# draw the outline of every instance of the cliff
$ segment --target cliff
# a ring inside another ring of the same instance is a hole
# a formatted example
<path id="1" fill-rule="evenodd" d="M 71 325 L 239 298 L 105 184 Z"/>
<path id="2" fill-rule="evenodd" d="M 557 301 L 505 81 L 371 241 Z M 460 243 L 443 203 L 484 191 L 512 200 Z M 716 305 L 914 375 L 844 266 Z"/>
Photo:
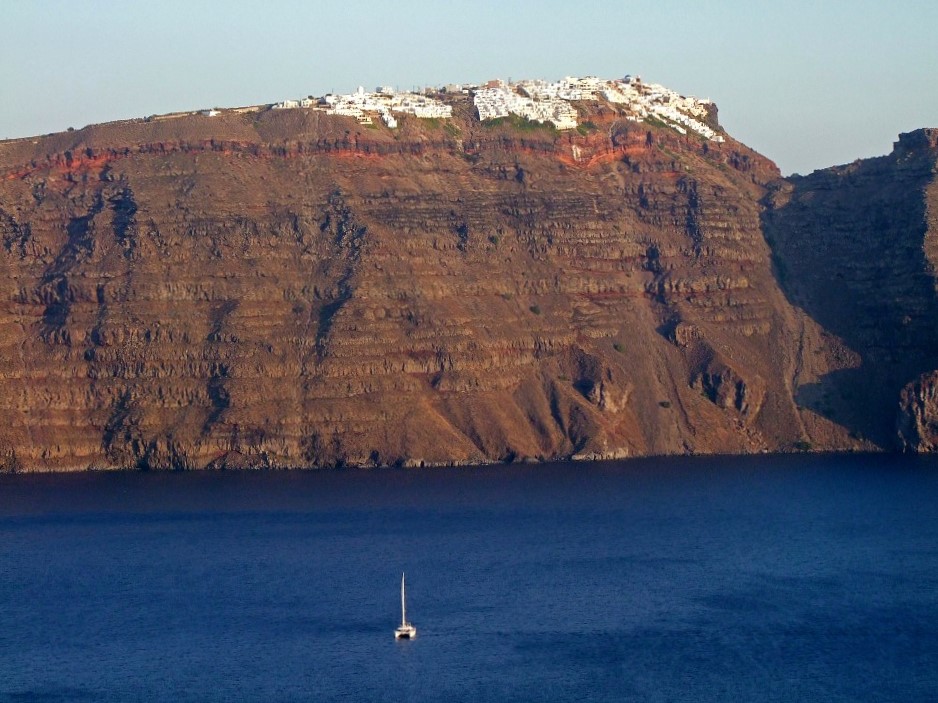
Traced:
<path id="1" fill-rule="evenodd" d="M 765 231 L 774 248 L 777 276 L 790 300 L 850 348 L 840 369 L 800 387 L 795 400 L 882 447 L 927 451 L 936 447 L 935 411 L 932 398 L 938 364 L 938 299 L 936 295 L 938 250 L 938 130 L 926 129 L 901 135 L 891 154 L 794 178 L 773 187 L 764 216 Z"/>
<path id="2" fill-rule="evenodd" d="M 403 115 L 396 131 L 306 109 L 126 122 L 0 145 L 0 455 L 6 469 L 41 470 L 424 464 L 560 458 L 893 447 L 900 391 L 919 374 L 934 369 L 934 281 L 920 216 L 933 181 L 934 146 L 909 145 L 910 153 L 783 183 L 773 163 L 730 138 L 718 143 L 625 119 L 607 106 L 591 111 L 588 128 L 566 133 L 509 120 L 486 125 L 473 118 L 468 101 L 454 97 L 454 118 L 444 122 Z M 865 200 L 885 177 L 894 180 L 879 209 Z M 829 299 L 830 282 L 842 280 L 844 289 Z M 876 406 L 848 413 L 858 399 Z M 882 361 L 887 346 L 902 363 Z"/>

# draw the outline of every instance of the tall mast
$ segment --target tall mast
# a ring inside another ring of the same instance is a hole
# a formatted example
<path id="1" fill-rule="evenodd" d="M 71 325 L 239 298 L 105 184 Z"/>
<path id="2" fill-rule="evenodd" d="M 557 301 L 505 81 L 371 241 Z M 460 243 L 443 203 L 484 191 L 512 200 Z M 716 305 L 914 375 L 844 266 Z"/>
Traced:
<path id="1" fill-rule="evenodd" d="M 406 626 L 406 617 L 405 594 L 405 576 L 402 571 L 401 595 L 402 615 L 402 626 Z"/>

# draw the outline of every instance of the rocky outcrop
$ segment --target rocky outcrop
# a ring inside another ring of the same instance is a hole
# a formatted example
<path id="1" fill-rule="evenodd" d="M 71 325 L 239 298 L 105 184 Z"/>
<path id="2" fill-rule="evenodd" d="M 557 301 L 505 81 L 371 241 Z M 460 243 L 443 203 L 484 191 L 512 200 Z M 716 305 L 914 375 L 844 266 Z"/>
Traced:
<path id="1" fill-rule="evenodd" d="M 479 123 L 457 95 L 453 120 L 445 124 L 404 116 L 397 131 L 301 109 L 104 125 L 0 147 L 0 470 L 210 468 L 407 465 L 666 454 L 867 447 L 848 424 L 803 400 L 804 389 L 858 362 L 846 334 L 800 301 L 798 289 L 778 286 L 762 220 L 773 235 L 776 271 L 793 255 L 801 220 L 787 218 L 808 191 L 799 185 L 778 185 L 775 165 L 735 141 L 718 144 L 626 121 L 607 107 L 595 111 L 584 134 Z"/>
<path id="2" fill-rule="evenodd" d="M 928 453 L 938 451 L 938 370 L 923 375 L 915 381 L 908 384 L 901 392 L 897 432 L 902 449 L 906 451 Z"/>

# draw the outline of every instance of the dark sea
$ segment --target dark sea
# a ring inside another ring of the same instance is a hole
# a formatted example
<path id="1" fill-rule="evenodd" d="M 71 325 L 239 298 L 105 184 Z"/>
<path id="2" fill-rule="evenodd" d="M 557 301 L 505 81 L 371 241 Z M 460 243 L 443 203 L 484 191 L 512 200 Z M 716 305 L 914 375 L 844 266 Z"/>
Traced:
<path id="1" fill-rule="evenodd" d="M 938 701 L 938 460 L 877 456 L 785 457 L 660 459 L 605 463 L 375 471 L 135 473 L 0 477 L 0 702 L 143 701 L 679 701 Z M 419 630 L 414 641 L 395 641 L 401 572 L 407 571 L 408 617 Z"/>

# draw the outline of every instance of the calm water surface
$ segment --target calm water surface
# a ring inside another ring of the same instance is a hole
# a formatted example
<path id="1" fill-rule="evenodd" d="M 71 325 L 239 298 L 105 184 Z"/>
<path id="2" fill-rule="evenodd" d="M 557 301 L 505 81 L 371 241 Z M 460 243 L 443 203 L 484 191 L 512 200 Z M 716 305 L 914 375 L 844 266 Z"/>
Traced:
<path id="1" fill-rule="evenodd" d="M 786 457 L 782 458 L 648 460 L 619 463 L 374 472 L 111 474 L 0 477 L 0 701 L 685 701 L 938 701 L 938 461 L 882 457 Z M 408 614 L 419 630 L 416 641 L 395 643 L 401 570 L 408 573 Z"/>

